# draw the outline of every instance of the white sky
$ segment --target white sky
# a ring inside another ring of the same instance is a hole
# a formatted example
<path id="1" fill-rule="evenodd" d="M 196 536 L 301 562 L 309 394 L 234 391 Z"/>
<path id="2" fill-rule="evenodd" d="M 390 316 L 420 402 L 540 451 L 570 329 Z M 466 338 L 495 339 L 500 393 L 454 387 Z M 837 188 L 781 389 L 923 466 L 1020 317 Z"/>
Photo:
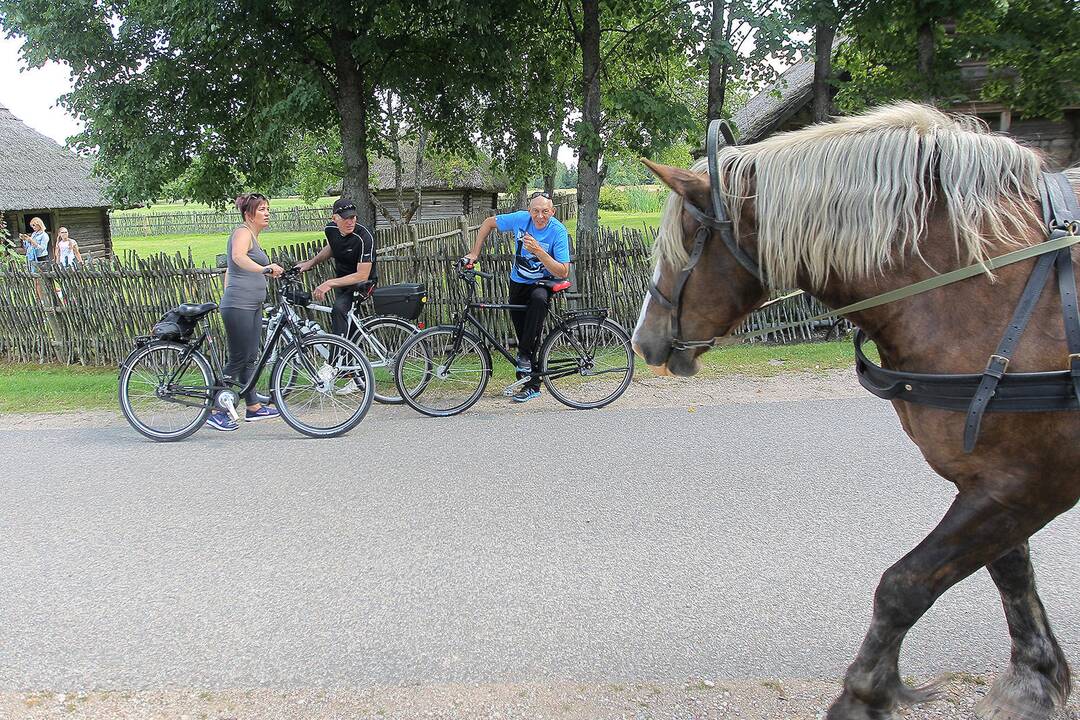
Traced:
<path id="1" fill-rule="evenodd" d="M 77 133 L 82 129 L 80 124 L 57 105 L 58 98 L 70 90 L 71 85 L 66 67 L 52 63 L 41 69 L 26 69 L 26 65 L 18 58 L 23 39 L 0 37 L 0 103 L 7 107 L 14 115 L 31 127 L 63 144 L 68 137 Z"/>

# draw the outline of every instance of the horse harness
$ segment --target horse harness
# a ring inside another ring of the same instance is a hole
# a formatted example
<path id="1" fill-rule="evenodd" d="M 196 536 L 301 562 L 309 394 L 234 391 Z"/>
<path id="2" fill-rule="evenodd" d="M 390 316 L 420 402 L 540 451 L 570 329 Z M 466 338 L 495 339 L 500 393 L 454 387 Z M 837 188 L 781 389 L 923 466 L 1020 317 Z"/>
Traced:
<path id="1" fill-rule="evenodd" d="M 861 385 L 878 397 L 956 411 L 965 411 L 964 452 L 974 450 L 985 411 L 1038 412 L 1080 409 L 1080 317 L 1071 247 L 1080 242 L 1080 205 L 1064 173 L 1043 173 L 1040 191 L 1043 218 L 1049 234 L 1042 244 L 1025 248 L 892 291 L 810 318 L 814 320 L 830 319 L 903 299 L 991 270 L 1034 257 L 1038 257 L 1006 331 L 982 373 L 964 374 L 929 374 L 887 369 L 872 364 L 862 349 L 867 335 L 859 328 L 854 335 L 857 374 Z M 705 243 L 714 228 L 739 265 L 765 285 L 761 271 L 755 260 L 738 245 L 720 191 L 717 153 L 721 140 L 734 145 L 730 128 L 721 119 L 710 122 L 707 139 L 712 217 L 686 200 L 683 207 L 699 224 L 687 264 L 676 275 L 671 300 L 664 296 L 653 278 L 648 291 L 670 314 L 670 346 L 673 351 L 707 348 L 792 327 L 801 323 L 789 323 L 722 338 L 690 340 L 680 338 L 683 288 L 704 252 Z M 1007 374 L 1006 369 L 1052 272 L 1056 270 L 1068 353 L 1066 370 Z M 767 305 L 799 293 L 771 300 Z"/>

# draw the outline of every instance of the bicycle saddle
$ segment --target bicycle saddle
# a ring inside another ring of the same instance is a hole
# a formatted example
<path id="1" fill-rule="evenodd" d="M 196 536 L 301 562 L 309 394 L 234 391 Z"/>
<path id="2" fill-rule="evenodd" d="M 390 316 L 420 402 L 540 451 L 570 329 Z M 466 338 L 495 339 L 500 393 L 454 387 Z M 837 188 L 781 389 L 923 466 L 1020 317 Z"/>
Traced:
<path id="1" fill-rule="evenodd" d="M 549 288 L 554 293 L 560 293 L 570 288 L 573 284 L 567 279 L 562 280 L 539 280 L 536 284 Z"/>
<path id="2" fill-rule="evenodd" d="M 193 319 L 197 319 L 202 317 L 217 309 L 218 305 L 212 302 L 200 304 L 182 304 L 173 310 L 178 316 Z"/>

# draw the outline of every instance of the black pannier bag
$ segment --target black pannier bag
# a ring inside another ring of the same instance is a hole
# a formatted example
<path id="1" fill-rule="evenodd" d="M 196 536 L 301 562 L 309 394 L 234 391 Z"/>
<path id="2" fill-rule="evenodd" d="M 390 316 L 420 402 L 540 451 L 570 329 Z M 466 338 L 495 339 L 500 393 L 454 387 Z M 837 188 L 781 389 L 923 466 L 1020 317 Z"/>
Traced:
<path id="1" fill-rule="evenodd" d="M 151 334 L 156 339 L 175 341 L 188 341 L 193 334 L 196 323 L 193 319 L 180 316 L 175 310 L 169 310 L 159 322 L 154 325 Z"/>
<path id="2" fill-rule="evenodd" d="M 378 315 L 393 315 L 412 320 L 417 320 L 422 310 L 423 304 L 427 302 L 426 290 L 423 284 L 404 283 L 376 288 L 373 293 L 374 312 Z"/>

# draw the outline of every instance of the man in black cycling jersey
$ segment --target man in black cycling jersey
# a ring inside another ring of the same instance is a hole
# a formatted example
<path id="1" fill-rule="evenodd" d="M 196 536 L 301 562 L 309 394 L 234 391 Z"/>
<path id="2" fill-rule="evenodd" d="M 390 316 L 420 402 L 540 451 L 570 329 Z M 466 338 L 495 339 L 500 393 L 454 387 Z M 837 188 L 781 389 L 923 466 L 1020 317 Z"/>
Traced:
<path id="1" fill-rule="evenodd" d="M 337 289 L 331 315 L 332 333 L 347 337 L 349 315 L 358 293 L 368 294 L 377 282 L 375 241 L 372 232 L 358 222 L 355 202 L 345 198 L 339 198 L 333 205 L 332 219 L 324 229 L 326 243 L 315 256 L 297 266 L 303 273 L 333 257 L 336 277 L 319 284 L 313 291 L 313 297 L 321 303 L 331 289 Z M 351 385 L 342 390 L 356 390 Z"/>

